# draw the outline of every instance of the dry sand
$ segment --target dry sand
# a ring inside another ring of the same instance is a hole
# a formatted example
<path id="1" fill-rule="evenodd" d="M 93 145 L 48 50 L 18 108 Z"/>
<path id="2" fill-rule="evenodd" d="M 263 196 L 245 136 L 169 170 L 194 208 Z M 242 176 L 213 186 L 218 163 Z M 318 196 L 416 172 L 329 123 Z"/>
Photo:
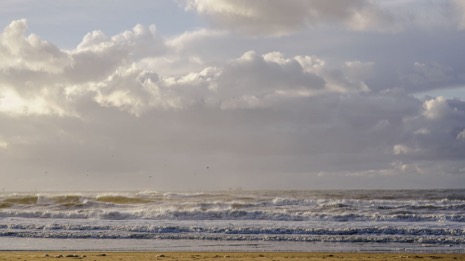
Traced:
<path id="1" fill-rule="evenodd" d="M 425 254 L 403 253 L 390 253 L 386 254 L 382 253 L 296 253 L 275 252 L 263 253 L 233 252 L 234 253 L 216 252 L 194 252 L 190 253 L 186 252 L 168 252 L 164 253 L 146 252 L 47 252 L 15 252 L 5 251 L 0 253 L 0 260 L 24 260 L 31 261 L 42 260 L 40 261 L 61 259 L 64 260 L 74 260 L 79 259 L 93 261 L 106 261 L 113 260 L 120 261 L 131 260 L 146 261 L 150 260 L 167 261 L 197 260 L 208 261 L 233 261 L 237 260 L 252 261 L 297 261 L 301 260 L 324 261 L 389 261 L 393 260 L 400 261 L 409 261 L 413 260 L 424 261 L 436 260 L 437 261 L 448 261 L 465 260 L 465 254 Z"/>

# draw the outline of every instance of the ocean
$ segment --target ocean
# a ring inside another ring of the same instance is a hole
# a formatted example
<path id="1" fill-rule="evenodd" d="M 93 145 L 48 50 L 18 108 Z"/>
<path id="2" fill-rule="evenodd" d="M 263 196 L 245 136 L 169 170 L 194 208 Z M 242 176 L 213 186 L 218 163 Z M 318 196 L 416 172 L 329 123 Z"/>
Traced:
<path id="1" fill-rule="evenodd" d="M 0 194 L 0 250 L 73 250 L 142 251 L 371 251 L 460 252 L 464 252 L 465 246 L 465 189 L 450 190 L 357 190 L 325 191 L 242 191 L 238 190 L 211 192 L 161 192 L 151 191 L 110 193 L 106 192 L 53 193 L 10 193 L 4 192 Z"/>

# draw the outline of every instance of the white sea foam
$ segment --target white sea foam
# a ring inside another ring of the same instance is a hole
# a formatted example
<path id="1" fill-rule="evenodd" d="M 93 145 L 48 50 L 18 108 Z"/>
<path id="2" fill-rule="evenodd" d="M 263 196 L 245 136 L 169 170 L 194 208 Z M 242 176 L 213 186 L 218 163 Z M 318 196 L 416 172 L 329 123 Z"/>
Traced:
<path id="1" fill-rule="evenodd" d="M 78 193 L 0 194 L 0 237 L 21 238 L 84 238 L 129 239 L 155 239 L 245 241 L 329 242 L 384 242 L 404 244 L 433 244 L 437 246 L 465 245 L 465 190 L 432 190 L 430 191 L 280 191 L 196 193 L 165 193 L 148 191 L 131 193 Z"/>

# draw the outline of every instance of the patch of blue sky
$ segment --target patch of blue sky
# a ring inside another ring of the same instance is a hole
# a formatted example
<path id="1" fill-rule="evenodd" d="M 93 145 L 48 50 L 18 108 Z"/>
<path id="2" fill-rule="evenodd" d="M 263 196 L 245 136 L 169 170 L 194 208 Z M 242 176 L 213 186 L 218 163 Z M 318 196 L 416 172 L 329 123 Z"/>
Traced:
<path id="1" fill-rule="evenodd" d="M 66 49 L 75 48 L 86 34 L 97 29 L 109 36 L 131 29 L 137 24 L 148 26 L 154 24 L 161 35 L 169 37 L 204 26 L 204 21 L 193 12 L 186 12 L 183 7 L 174 1 L 168 0 L 153 1 L 143 0 L 134 1 L 118 0 L 113 1 L 101 0 L 97 2 L 88 0 L 76 1 L 54 1 L 48 0 L 40 1 L 22 0 L 23 6 L 16 4 L 0 3 L 0 24 L 4 27 L 14 20 L 27 19 L 28 23 L 28 33 L 33 32 L 45 40 Z"/>
<path id="2" fill-rule="evenodd" d="M 465 100 L 465 85 L 460 85 L 462 86 L 453 86 L 445 88 L 437 89 L 432 90 L 423 92 L 416 93 L 414 96 L 421 99 L 422 98 L 429 96 L 434 97 L 438 97 L 440 96 L 451 99 L 458 99 Z"/>

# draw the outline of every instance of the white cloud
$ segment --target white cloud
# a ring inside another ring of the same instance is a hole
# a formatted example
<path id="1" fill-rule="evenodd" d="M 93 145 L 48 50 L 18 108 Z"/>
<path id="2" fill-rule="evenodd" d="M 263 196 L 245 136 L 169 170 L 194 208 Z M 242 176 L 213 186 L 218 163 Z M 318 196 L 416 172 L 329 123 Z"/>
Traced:
<path id="1" fill-rule="evenodd" d="M 88 93 L 93 93 L 95 101 L 104 106 L 116 107 L 137 115 L 152 109 L 172 109 L 177 110 L 199 105 L 210 107 L 218 107 L 224 109 L 252 108 L 267 107 L 281 101 L 295 98 L 321 95 L 331 93 L 338 93 L 365 92 L 369 88 L 358 78 L 362 78 L 353 69 L 347 70 L 348 64 L 340 66 L 340 69 L 327 69 L 324 61 L 316 57 L 298 56 L 289 58 L 278 52 L 273 52 L 262 55 L 250 51 L 237 58 L 225 63 L 222 67 L 207 67 L 199 71 L 177 76 L 160 74 L 144 69 L 147 65 L 136 63 L 118 67 L 115 72 L 103 80 L 86 82 L 80 85 L 72 85 L 66 88 L 67 97 L 72 100 L 75 95 L 82 96 Z M 357 66 L 350 64 L 354 67 L 361 66 L 359 61 Z M 151 75 L 147 81 L 147 75 Z"/>
<path id="2" fill-rule="evenodd" d="M 384 12 L 372 2 L 363 0 L 350 1 L 336 0 L 338 1 L 291 0 L 287 1 L 273 0 L 259 0 L 255 1 L 231 0 L 188 0 L 186 3 L 186 9 L 195 11 L 202 15 L 204 15 L 215 25 L 221 27 L 248 34 L 257 35 L 285 35 L 296 31 L 304 27 L 318 26 L 324 24 L 342 24 L 343 26 L 352 30 L 363 31 L 367 30 L 382 31 L 398 31 L 401 29 L 390 15 Z"/>
<path id="3" fill-rule="evenodd" d="M 141 25 L 137 25 L 132 29 L 108 38 L 103 32 L 97 31 L 92 32 L 86 35 L 76 49 L 71 51 L 71 53 L 75 61 L 75 65 L 67 70 L 68 77 L 76 81 L 91 80 L 100 80 L 106 78 L 116 70 L 119 66 L 133 63 L 148 57 L 158 56 L 164 53 L 166 49 L 164 41 L 158 34 L 154 25 L 147 27 Z"/>
<path id="4" fill-rule="evenodd" d="M 159 186 L 192 179 L 188 174 L 206 164 L 215 168 L 215 177 L 208 176 L 202 181 L 214 183 L 216 179 L 232 181 L 250 177 L 257 181 L 265 175 L 275 180 L 275 188 L 284 177 L 292 185 L 302 187 L 301 180 L 309 182 L 319 173 L 324 173 L 319 179 L 336 182 L 338 178 L 370 178 L 387 181 L 381 177 L 394 176 L 400 180 L 407 175 L 438 180 L 448 173 L 462 173 L 464 155 L 465 101 L 440 97 L 427 97 L 422 100 L 408 94 L 410 89 L 416 90 L 457 81 L 455 74 L 461 67 L 460 53 L 451 52 L 455 62 L 448 63 L 446 59 L 434 62 L 437 54 L 417 55 L 415 47 L 404 51 L 406 36 L 396 35 L 397 42 L 383 34 L 374 41 L 371 33 L 356 33 L 344 30 L 338 32 L 348 34 L 338 46 L 314 45 L 314 41 L 329 41 L 322 35 L 299 35 L 295 38 L 276 38 L 252 39 L 225 32 L 202 29 L 166 38 L 160 35 L 154 26 L 138 26 L 111 37 L 97 30 L 87 34 L 76 48 L 64 51 L 41 39 L 36 45 L 24 35 L 25 20 L 12 23 L 2 34 L 10 30 L 18 33 L 16 37 L 2 38 L 0 53 L 7 58 L 0 62 L 0 118 L 2 125 L 0 132 L 0 165 L 4 166 L 2 172 L 22 173 L 26 177 L 36 169 L 49 169 L 56 178 L 79 180 L 84 168 L 91 169 L 102 182 L 107 178 L 123 187 L 130 178 L 137 181 L 138 173 L 148 173 L 158 177 Z M 413 78 L 391 79 L 392 73 L 408 67 Z M 329 2 L 324 14 L 343 12 Z M 347 16 L 334 22 L 347 26 Z M 335 23 L 323 17 L 317 24 Z M 131 184 L 144 187 L 144 179 Z M 218 1 L 236 6 L 242 2 Z M 19 48 L 13 55 L 9 45 Z M 439 40 L 426 48 L 441 45 Z M 369 49 L 382 41 L 382 47 Z M 292 25 L 286 32 L 301 25 Z M 435 176 L 434 171 L 446 174 Z M 346 2 L 347 8 L 355 3 Z M 248 4 L 260 6 L 261 2 Z M 353 182 L 354 187 L 363 183 Z M 20 63 L 12 57 L 20 57 Z"/>
<path id="5" fill-rule="evenodd" d="M 141 70 L 134 65 L 128 68 L 123 67 L 118 69 L 115 73 L 111 75 L 105 80 L 97 84 L 95 100 L 102 106 L 113 106 L 129 112 L 137 116 L 151 108 L 162 109 L 181 109 L 189 103 L 180 95 L 176 94 L 174 90 L 160 82 L 157 74 Z"/>
<path id="6" fill-rule="evenodd" d="M 450 108 L 445 97 L 439 96 L 439 97 L 425 101 L 423 105 L 424 109 L 424 114 L 427 118 L 432 119 L 439 119 L 443 117 L 449 113 L 450 109 Z"/>
<path id="7" fill-rule="evenodd" d="M 286 90 L 321 90 L 325 88 L 325 80 L 320 76 L 314 73 L 304 71 L 300 64 L 294 59 L 284 58 L 281 54 L 277 53 L 266 54 L 262 56 L 252 51 L 244 53 L 240 58 L 234 60 L 224 67 L 223 73 L 219 76 L 218 81 L 219 93 L 222 97 L 253 96 L 259 99 L 264 98 L 269 95 L 274 95 L 277 91 Z"/>
<path id="8" fill-rule="evenodd" d="M 31 97 L 23 97 L 14 90 L 10 88 L 6 87 L 2 88 L 0 84 L 0 112 L 9 115 L 13 116 L 28 115 L 54 115 L 63 116 L 68 114 L 64 109 L 60 107 L 56 98 L 53 93 L 49 93 L 45 88 L 33 96 Z"/>
<path id="9" fill-rule="evenodd" d="M 123 107 L 136 115 L 146 103 L 142 101 L 143 91 L 137 90 L 137 83 L 145 91 L 151 89 L 143 85 L 153 84 L 148 81 L 142 82 L 137 79 L 143 72 L 133 72 L 132 64 L 148 56 L 157 56 L 165 51 L 164 41 L 156 32 L 155 26 L 145 27 L 137 24 L 133 29 L 111 37 L 107 37 L 101 32 L 95 31 L 86 35 L 80 45 L 75 50 L 65 51 L 60 49 L 34 35 L 25 36 L 26 26 L 26 20 L 19 20 L 11 23 L 0 35 L 0 57 L 3 58 L 0 64 L 1 74 L 3 81 L 0 86 L 0 111 L 12 115 L 43 115 L 76 116 L 73 95 L 81 96 L 89 92 L 98 93 L 96 99 L 101 105 Z M 123 72 L 127 67 L 130 72 Z M 108 93 L 108 89 L 114 90 Z"/>
<path id="10" fill-rule="evenodd" d="M 189 31 L 175 37 L 167 41 L 167 45 L 171 46 L 176 50 L 180 50 L 192 47 L 198 45 L 204 45 L 206 41 L 210 41 L 224 37 L 227 33 L 220 31 L 214 31 L 203 28 L 196 31 Z"/>
<path id="11" fill-rule="evenodd" d="M 26 36 L 25 34 L 27 27 L 25 19 L 11 22 L 0 35 L 0 69 L 5 71 L 14 70 L 20 70 L 24 69 L 36 72 L 55 73 L 61 73 L 65 67 L 73 66 L 73 60 L 70 55 L 51 44 L 45 41 L 41 40 L 39 36 L 32 34 Z"/>

